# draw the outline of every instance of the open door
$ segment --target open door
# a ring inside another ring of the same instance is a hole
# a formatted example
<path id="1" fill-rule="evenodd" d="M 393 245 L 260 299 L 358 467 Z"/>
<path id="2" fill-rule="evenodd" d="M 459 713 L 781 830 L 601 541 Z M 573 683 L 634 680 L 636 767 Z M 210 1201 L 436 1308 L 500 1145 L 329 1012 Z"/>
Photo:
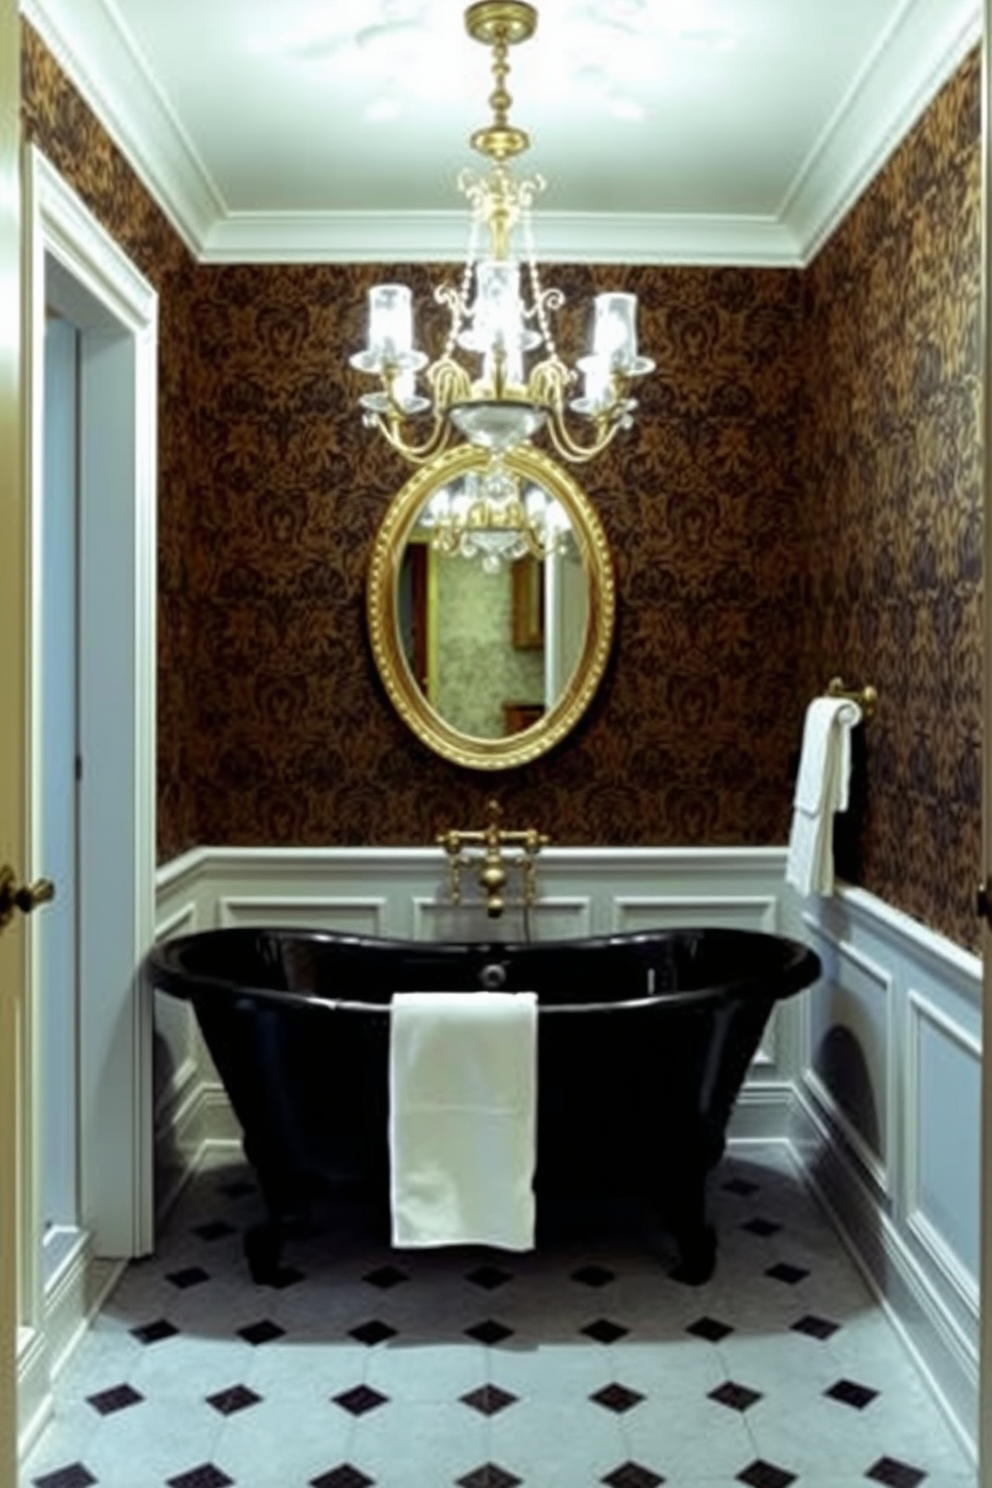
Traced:
<path id="1" fill-rule="evenodd" d="M 983 974 L 983 1055 L 982 1068 L 981 1199 L 979 1385 L 979 1488 L 992 1488 L 992 1035 L 992 939 L 988 893 L 992 880 L 992 579 L 992 394 L 992 163 L 990 159 L 990 120 L 992 116 L 992 68 L 990 64 L 990 35 L 992 31 L 992 0 L 984 0 L 982 71 L 983 246 L 982 281 L 983 308 L 984 558 L 985 608 L 983 730 L 984 753 L 983 810 L 984 891 Z"/>
<path id="2" fill-rule="evenodd" d="M 6 864 L 19 873 L 27 866 L 26 749 L 26 504 L 21 475 L 21 360 L 19 105 L 19 20 L 16 0 L 0 0 L 0 639 L 0 869 Z M 18 1097 L 22 1044 L 22 1023 L 26 977 L 26 934 L 17 912 L 0 935 L 0 1488 L 14 1488 L 16 1477 L 16 1360 L 19 1312 L 17 1276 L 21 1214 Z"/>

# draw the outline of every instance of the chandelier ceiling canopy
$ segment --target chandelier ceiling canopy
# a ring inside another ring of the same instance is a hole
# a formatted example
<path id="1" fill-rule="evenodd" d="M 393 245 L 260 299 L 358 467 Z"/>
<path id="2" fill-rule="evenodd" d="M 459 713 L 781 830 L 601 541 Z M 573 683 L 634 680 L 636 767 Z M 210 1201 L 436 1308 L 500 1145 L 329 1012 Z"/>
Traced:
<path id="1" fill-rule="evenodd" d="M 531 204 L 545 184 L 539 176 L 516 178 L 509 163 L 529 148 L 528 133 L 509 122 L 508 49 L 531 38 L 537 26 L 537 11 L 524 0 L 477 0 L 464 14 L 469 36 L 492 48 L 495 86 L 489 98 L 492 121 L 472 134 L 470 145 L 490 162 L 484 174 L 465 169 L 458 180 L 472 210 L 468 251 L 459 287 L 440 285 L 434 298 L 449 311 L 449 327 L 444 346 L 433 361 L 414 345 L 412 293 L 405 284 L 379 284 L 369 291 L 368 345 L 350 358 L 351 366 L 378 379 L 379 388 L 360 397 L 366 424 L 377 429 L 406 460 L 415 465 L 429 462 L 459 439 L 489 451 L 495 462 L 545 430 L 559 457 L 578 463 L 598 455 L 622 428 L 630 427 L 636 402 L 628 395 L 631 381 L 653 370 L 654 363 L 637 352 L 636 296 L 625 293 L 599 293 L 594 299 L 591 349 L 572 369 L 560 358 L 550 319 L 564 301 L 560 291 L 541 284 L 531 224 Z"/>

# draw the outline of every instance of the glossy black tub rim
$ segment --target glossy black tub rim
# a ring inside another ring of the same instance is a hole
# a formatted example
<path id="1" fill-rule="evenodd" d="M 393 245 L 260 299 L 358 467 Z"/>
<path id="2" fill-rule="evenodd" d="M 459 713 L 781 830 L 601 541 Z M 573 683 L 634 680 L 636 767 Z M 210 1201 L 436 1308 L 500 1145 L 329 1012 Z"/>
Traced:
<path id="1" fill-rule="evenodd" d="M 520 954 L 551 966 L 555 955 L 608 954 L 613 949 L 659 945 L 672 941 L 719 943 L 740 948 L 740 973 L 732 978 L 695 988 L 667 988 L 641 996 L 593 1002 L 541 1004 L 538 985 L 538 1014 L 610 1013 L 685 1008 L 732 1001 L 772 990 L 775 1001 L 792 995 L 814 982 L 821 971 L 819 959 L 808 945 L 777 933 L 725 927 L 682 927 L 543 941 L 428 941 L 281 926 L 236 926 L 195 932 L 155 945 L 146 958 L 146 974 L 154 988 L 181 999 L 199 996 L 247 998 L 281 1006 L 315 1007 L 345 1014 L 389 1013 L 390 1002 L 323 996 L 312 990 L 273 988 L 235 981 L 231 977 L 189 967 L 185 958 L 215 943 L 221 955 L 224 946 L 249 945 L 255 937 L 280 942 L 300 942 L 326 947 L 330 958 L 337 947 L 353 952 L 395 953 L 398 960 L 433 953 L 498 964 Z M 758 965 L 747 967 L 747 951 L 758 954 Z"/>

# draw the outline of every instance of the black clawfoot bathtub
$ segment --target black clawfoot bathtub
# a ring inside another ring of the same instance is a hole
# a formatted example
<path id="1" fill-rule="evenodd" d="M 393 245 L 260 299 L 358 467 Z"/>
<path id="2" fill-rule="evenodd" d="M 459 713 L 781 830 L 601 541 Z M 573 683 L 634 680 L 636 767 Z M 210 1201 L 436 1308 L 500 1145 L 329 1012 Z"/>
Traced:
<path id="1" fill-rule="evenodd" d="M 488 988 L 537 991 L 539 1007 L 536 1204 L 540 1239 L 542 1218 L 570 1201 L 635 1204 L 673 1238 L 678 1258 L 675 1274 L 691 1283 L 706 1281 L 715 1266 L 716 1241 L 706 1215 L 706 1177 L 723 1152 L 730 1114 L 775 1002 L 813 983 L 821 972 L 818 957 L 803 944 L 763 932 L 710 928 L 644 932 L 581 940 L 523 943 L 433 943 L 316 932 L 237 928 L 198 933 L 161 944 L 149 955 L 147 971 L 154 988 L 192 1001 L 200 1028 L 243 1130 L 245 1155 L 256 1170 L 268 1217 L 246 1237 L 246 1256 L 256 1281 L 274 1280 L 284 1239 L 318 1199 L 351 1188 L 388 1206 L 388 1008 L 394 991 Z"/>

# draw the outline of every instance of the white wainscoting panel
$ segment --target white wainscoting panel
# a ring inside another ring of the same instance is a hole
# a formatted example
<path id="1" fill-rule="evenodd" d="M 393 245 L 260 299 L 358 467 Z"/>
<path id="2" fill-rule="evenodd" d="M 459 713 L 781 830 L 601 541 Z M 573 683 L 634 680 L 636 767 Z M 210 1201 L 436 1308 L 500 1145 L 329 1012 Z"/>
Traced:
<path id="1" fill-rule="evenodd" d="M 656 928 L 707 927 L 758 930 L 774 933 L 778 927 L 778 897 L 773 895 L 723 895 L 714 893 L 709 895 L 633 896 L 617 895 L 614 901 L 614 928 L 617 932 L 628 933 Z"/>
<path id="2" fill-rule="evenodd" d="M 220 928 L 241 927 L 262 927 L 321 930 L 350 934 L 381 936 L 386 933 L 384 929 L 387 913 L 387 901 L 384 897 L 363 898 L 340 895 L 284 895 L 272 893 L 260 895 L 223 895 L 217 900 L 216 923 Z"/>
<path id="3" fill-rule="evenodd" d="M 981 1043 L 925 996 L 910 987 L 908 998 L 907 1106 L 910 1117 L 906 1148 L 906 1222 L 911 1232 L 951 1287 L 958 1291 L 966 1306 L 977 1312 L 979 1259 Z"/>
<path id="4" fill-rule="evenodd" d="M 538 903 L 525 908 L 515 902 L 508 906 L 502 917 L 489 919 L 483 902 L 476 900 L 456 906 L 435 897 L 414 899 L 414 929 L 416 939 L 486 941 L 501 942 L 526 940 L 547 941 L 589 936 L 593 917 L 593 905 L 590 897 L 542 895 Z"/>
<path id="5" fill-rule="evenodd" d="M 833 898 L 807 901 L 800 914 L 808 937 L 823 959 L 825 976 L 805 1010 L 800 1078 L 796 1090 L 794 1141 L 808 1175 L 848 1236 L 864 1268 L 941 1395 L 966 1444 L 974 1451 L 978 1416 L 978 1229 L 982 979 L 979 959 L 862 890 L 841 887 Z M 831 1039 L 846 1053 L 845 1060 L 823 1060 Z"/>
<path id="6" fill-rule="evenodd" d="M 881 1194 L 889 1193 L 889 1133 L 893 1130 L 891 1061 L 894 1053 L 892 1030 L 894 982 L 891 973 L 851 943 L 810 924 L 811 940 L 823 960 L 826 972 L 808 1009 L 809 1055 L 803 1078 Z"/>

